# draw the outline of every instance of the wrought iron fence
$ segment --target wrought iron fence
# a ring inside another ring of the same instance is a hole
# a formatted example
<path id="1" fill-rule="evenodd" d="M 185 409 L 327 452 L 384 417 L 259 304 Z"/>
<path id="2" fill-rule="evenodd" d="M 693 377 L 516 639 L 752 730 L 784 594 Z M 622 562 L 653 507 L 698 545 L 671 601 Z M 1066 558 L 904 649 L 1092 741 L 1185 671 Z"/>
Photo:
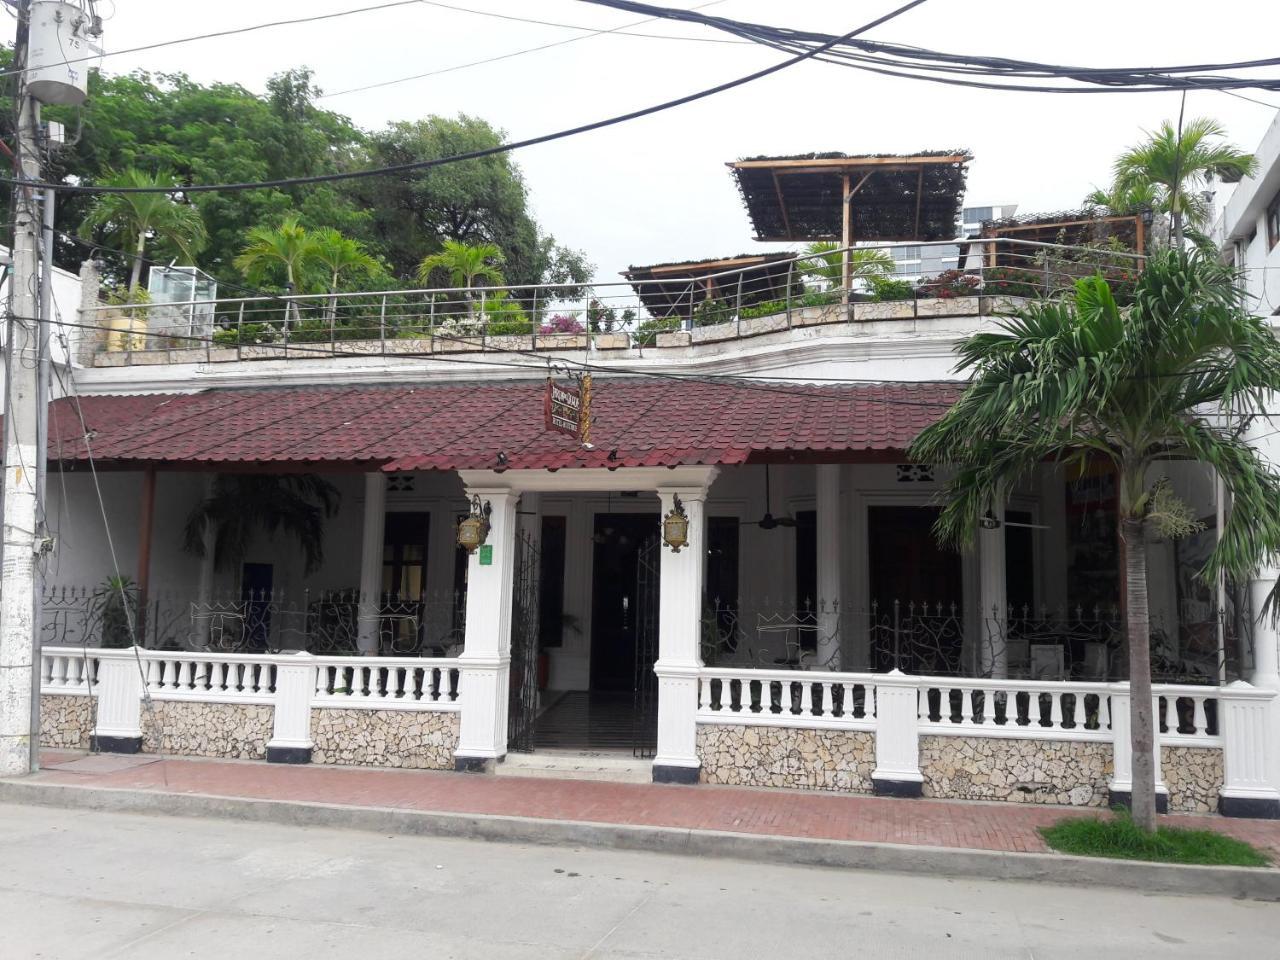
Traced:
<path id="1" fill-rule="evenodd" d="M 319 655 L 351 655 L 366 653 L 395 657 L 455 655 L 461 648 L 465 633 L 465 594 L 461 592 L 405 598 L 385 593 L 363 608 L 358 590 L 255 591 L 235 596 L 216 596 L 206 601 L 193 601 L 186 592 L 162 592 L 152 595 L 140 609 L 136 590 L 58 586 L 45 589 L 41 602 L 41 640 L 47 646 L 126 647 L 138 636 L 142 647 L 164 650 L 200 650 L 222 653 L 269 653 L 300 649 Z M 365 631 L 368 650 L 362 649 L 361 628 L 362 617 L 375 626 Z"/>
<path id="2" fill-rule="evenodd" d="M 839 601 L 771 602 L 766 599 L 739 606 L 711 600 L 704 607 L 702 622 L 702 657 L 709 666 L 886 672 L 896 669 L 915 675 L 983 678 L 1004 677 L 1040 680 L 1113 681 L 1128 678 L 1126 625 L 1118 608 L 1035 609 L 1009 606 L 1004 616 L 968 617 L 960 602 L 877 602 L 862 610 L 844 610 Z M 1224 615 L 1172 621 L 1153 615 L 1150 624 L 1152 679 L 1160 683 L 1213 684 L 1243 676 L 1252 664 L 1249 613 L 1234 607 Z"/>

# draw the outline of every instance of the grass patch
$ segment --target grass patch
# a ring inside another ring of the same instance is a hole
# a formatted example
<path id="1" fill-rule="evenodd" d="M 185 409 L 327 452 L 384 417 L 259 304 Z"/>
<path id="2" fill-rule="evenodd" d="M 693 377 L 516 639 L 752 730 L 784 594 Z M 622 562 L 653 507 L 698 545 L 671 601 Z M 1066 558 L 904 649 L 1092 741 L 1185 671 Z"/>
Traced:
<path id="1" fill-rule="evenodd" d="M 1153 834 L 1147 834 L 1134 825 L 1126 811 L 1120 810 L 1111 819 L 1091 818 L 1071 818 L 1041 829 L 1040 833 L 1051 848 L 1062 853 L 1087 856 L 1183 864 L 1260 867 L 1269 866 L 1269 859 L 1250 844 L 1210 830 L 1161 827 Z"/>

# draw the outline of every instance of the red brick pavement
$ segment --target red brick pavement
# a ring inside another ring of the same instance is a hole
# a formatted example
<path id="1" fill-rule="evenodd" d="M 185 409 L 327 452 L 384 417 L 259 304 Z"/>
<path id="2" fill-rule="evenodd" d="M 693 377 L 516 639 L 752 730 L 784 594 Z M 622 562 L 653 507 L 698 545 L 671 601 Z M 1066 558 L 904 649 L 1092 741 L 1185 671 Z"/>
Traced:
<path id="1" fill-rule="evenodd" d="M 1065 817 L 1098 813 L 1061 807 L 999 803 L 894 799 L 809 792 L 706 786 L 691 787 L 503 777 L 423 771 L 290 765 L 193 759 L 119 758 L 121 769 L 92 773 L 58 769 L 81 754 L 46 751 L 41 760 L 45 768 L 31 778 L 35 782 L 330 804 L 725 831 L 791 837 L 878 842 L 1020 852 L 1040 852 L 1048 850 L 1036 829 Z M 1216 830 L 1268 850 L 1274 861 L 1280 864 L 1280 821 L 1237 820 L 1211 816 L 1176 815 L 1160 818 L 1165 824 Z"/>

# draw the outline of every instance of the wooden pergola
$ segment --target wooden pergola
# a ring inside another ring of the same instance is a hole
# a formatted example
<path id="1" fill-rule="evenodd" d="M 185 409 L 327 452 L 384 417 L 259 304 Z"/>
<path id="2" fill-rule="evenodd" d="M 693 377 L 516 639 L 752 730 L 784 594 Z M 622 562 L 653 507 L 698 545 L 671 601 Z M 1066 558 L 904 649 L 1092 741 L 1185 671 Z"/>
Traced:
<path id="1" fill-rule="evenodd" d="M 745 254 L 731 257 L 630 267 L 621 274 L 632 283 L 639 298 L 654 316 L 690 315 L 698 300 L 737 296 L 743 306 L 787 296 L 788 276 L 797 296 L 802 292 L 802 282 L 791 268 L 794 254 L 789 251 L 764 254 Z"/>
<path id="2" fill-rule="evenodd" d="M 881 155 L 814 154 L 784 157 L 758 157 L 728 163 L 756 230 L 757 241 L 802 241 L 837 240 L 844 249 L 856 242 L 905 242 L 955 239 L 971 154 L 965 151 Z M 846 291 L 851 278 L 850 263 L 846 255 L 843 280 Z"/>

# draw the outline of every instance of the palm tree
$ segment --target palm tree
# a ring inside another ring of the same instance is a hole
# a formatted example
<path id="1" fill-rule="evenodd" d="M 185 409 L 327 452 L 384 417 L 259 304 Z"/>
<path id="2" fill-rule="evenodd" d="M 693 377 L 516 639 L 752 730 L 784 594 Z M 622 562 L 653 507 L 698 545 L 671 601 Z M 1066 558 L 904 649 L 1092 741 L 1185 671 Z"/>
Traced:
<path id="1" fill-rule="evenodd" d="M 242 560 L 254 538 L 260 535 L 273 536 L 279 530 L 297 539 L 304 553 L 306 574 L 313 572 L 323 564 L 324 521 L 336 513 L 341 496 L 332 484 L 317 475 L 223 474 L 214 479 L 208 496 L 191 511 L 184 527 L 184 549 L 198 556 L 204 556 L 206 549 L 206 531 L 211 528 L 215 568 L 237 564 Z"/>
<path id="2" fill-rule="evenodd" d="M 445 240 L 441 251 L 427 256 L 421 262 L 418 273 L 419 282 L 429 284 L 433 275 L 444 272 L 453 286 L 470 289 L 476 286 L 476 280 L 486 280 L 495 285 L 502 284 L 504 277 L 498 268 L 505 260 L 500 248 L 493 243 L 469 244 L 453 240 Z"/>
<path id="3" fill-rule="evenodd" d="M 1199 191 L 1213 178 L 1233 182 L 1254 172 L 1257 163 L 1253 155 L 1221 141 L 1226 137 L 1225 129 L 1211 118 L 1194 118 L 1183 126 L 1180 133 L 1168 120 L 1154 133 L 1148 132 L 1148 140 L 1124 152 L 1115 162 L 1115 190 L 1122 191 L 1138 188 L 1154 189 L 1161 209 L 1171 215 L 1175 245 L 1182 246 L 1184 221 L 1193 226 L 1206 227 L 1210 209 Z"/>
<path id="4" fill-rule="evenodd" d="M 1263 408 L 1264 398 L 1280 388 L 1280 345 L 1265 322 L 1247 312 L 1231 271 L 1202 252 L 1171 248 L 1153 256 L 1137 282 L 1133 306 L 1122 314 L 1103 278 L 1081 279 L 1068 297 L 1031 304 L 1001 325 L 1002 330 L 971 335 L 958 349 L 958 370 L 971 372 L 972 380 L 955 406 L 914 440 L 909 453 L 918 460 L 953 464 L 955 471 L 945 487 L 937 534 L 945 542 L 968 546 L 985 515 L 1017 481 L 1046 460 L 1062 459 L 1079 464 L 1090 458 L 1109 463 L 1116 472 L 1124 560 L 1132 733 L 1134 821 L 1148 831 L 1155 826 L 1153 740 L 1146 546 L 1149 533 L 1177 538 L 1197 528 L 1189 507 L 1174 498 L 1165 483 L 1148 479 L 1161 460 L 1184 459 L 1212 466 L 1230 493 L 1232 506 L 1218 544 L 1200 575 L 1244 579 L 1280 548 L 1280 476 L 1239 436 L 1241 419 Z"/>
<path id="5" fill-rule="evenodd" d="M 128 289 L 131 303 L 139 285 L 148 240 L 171 244 L 176 247 L 190 260 L 207 242 L 207 232 L 199 210 L 188 203 L 176 202 L 169 193 L 122 193 L 98 195 L 80 225 L 78 233 L 89 240 L 98 231 L 117 237 L 122 245 L 132 245 L 133 261 Z M 101 180 L 102 186 L 125 187 L 173 187 L 176 192 L 181 188 L 171 173 L 163 170 L 152 173 L 130 167 L 122 171 L 110 173 Z"/>
<path id="6" fill-rule="evenodd" d="M 800 270 L 808 277 L 825 284 L 827 290 L 840 290 L 844 282 L 843 272 L 844 254 L 837 252 L 840 248 L 837 243 L 829 241 L 819 241 L 808 244 L 804 250 L 806 259 L 799 261 Z M 848 252 L 851 280 L 892 273 L 895 268 L 895 260 L 887 251 L 876 249 L 853 249 Z"/>
<path id="7" fill-rule="evenodd" d="M 337 293 L 340 280 L 344 275 L 362 275 L 367 277 L 377 272 L 380 266 L 376 258 L 369 254 L 360 242 L 346 236 L 332 227 L 325 227 L 312 234 L 314 247 L 311 258 L 314 263 L 325 268 L 328 273 L 328 292 L 332 295 Z M 329 320 L 334 320 L 337 312 L 337 300 L 331 295 L 326 312 Z"/>
<path id="8" fill-rule="evenodd" d="M 234 265 L 253 283 L 262 283 L 273 271 L 283 268 L 288 293 L 295 294 L 299 275 L 307 264 L 315 258 L 315 238 L 300 223 L 297 215 L 289 215 L 276 227 L 257 226 L 248 231 L 246 245 L 234 261 Z M 297 301 L 289 300 L 289 311 L 296 320 L 298 314 Z"/>
<path id="9" fill-rule="evenodd" d="M 1107 189 L 1096 188 L 1085 197 L 1085 205 L 1091 207 L 1101 207 L 1114 214 L 1124 214 L 1143 209 L 1153 209 L 1159 206 L 1160 200 L 1159 189 L 1152 183 L 1133 183 L 1124 188 L 1114 183 Z"/>
<path id="10" fill-rule="evenodd" d="M 311 260 L 325 268 L 329 274 L 328 291 L 336 294 L 341 276 L 349 274 L 368 276 L 378 271 L 379 265 L 377 259 L 367 252 L 363 244 L 330 227 L 325 227 L 312 234 L 313 244 Z"/>

